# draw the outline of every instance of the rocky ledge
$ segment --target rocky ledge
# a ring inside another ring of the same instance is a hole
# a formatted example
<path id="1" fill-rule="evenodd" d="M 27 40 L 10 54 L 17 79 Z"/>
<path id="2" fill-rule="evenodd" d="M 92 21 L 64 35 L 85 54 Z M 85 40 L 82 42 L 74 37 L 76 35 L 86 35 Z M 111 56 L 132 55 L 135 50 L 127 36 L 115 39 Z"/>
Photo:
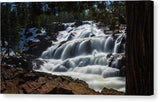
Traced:
<path id="1" fill-rule="evenodd" d="M 84 95 L 123 95 L 124 93 L 116 91 L 117 90 L 104 88 L 101 93 L 94 91 L 94 90 L 89 88 L 87 83 L 78 79 L 75 79 L 75 80 L 70 77 L 64 76 L 58 76 L 50 74 L 40 72 L 36 72 L 27 70 L 24 70 L 23 68 L 2 64 L 1 67 L 1 93 L 8 94 L 74 94 L 79 95 L 77 94 Z"/>

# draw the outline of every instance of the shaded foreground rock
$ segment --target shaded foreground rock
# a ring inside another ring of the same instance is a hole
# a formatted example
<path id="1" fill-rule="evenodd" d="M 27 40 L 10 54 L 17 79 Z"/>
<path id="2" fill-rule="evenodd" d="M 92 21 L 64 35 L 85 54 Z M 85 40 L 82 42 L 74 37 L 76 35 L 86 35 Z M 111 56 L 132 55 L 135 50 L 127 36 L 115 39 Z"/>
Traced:
<path id="1" fill-rule="evenodd" d="M 42 53 L 44 51 L 50 46 L 51 46 L 52 42 L 51 44 L 51 41 L 40 41 L 42 42 L 38 42 L 30 44 L 29 49 L 29 50 L 25 52 L 25 53 L 33 55 L 37 57 L 39 57 Z"/>
<path id="2" fill-rule="evenodd" d="M 106 95 L 104 94 L 111 95 L 123 95 L 124 93 L 111 89 L 106 89 L 105 87 L 101 93 L 97 92 L 92 89 L 89 88 L 87 84 L 83 81 L 77 79 L 75 80 L 70 77 L 64 76 L 58 76 L 50 74 L 38 72 L 24 70 L 21 68 L 10 66 L 3 64 L 2 63 L 1 74 L 1 93 L 12 94 L 77 94 L 96 95 Z"/>
<path id="3" fill-rule="evenodd" d="M 28 54 L 19 53 L 19 54 L 18 58 L 17 56 L 13 56 L 5 57 L 2 59 L 2 63 L 4 63 L 11 66 L 14 66 L 23 68 L 23 70 L 28 70 L 28 71 L 32 70 L 32 62 L 34 58 L 35 60 L 35 56 Z"/>
<path id="4" fill-rule="evenodd" d="M 124 95 L 124 93 L 122 92 L 117 91 L 113 89 L 102 88 L 104 89 L 100 92 L 103 94 L 108 95 Z"/>

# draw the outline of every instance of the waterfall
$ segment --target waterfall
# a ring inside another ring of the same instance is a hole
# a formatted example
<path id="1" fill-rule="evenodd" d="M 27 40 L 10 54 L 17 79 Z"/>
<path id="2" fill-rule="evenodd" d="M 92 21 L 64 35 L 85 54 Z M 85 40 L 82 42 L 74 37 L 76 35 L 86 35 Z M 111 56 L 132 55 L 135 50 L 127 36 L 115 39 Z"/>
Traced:
<path id="1" fill-rule="evenodd" d="M 125 52 L 125 42 L 126 36 L 124 32 L 119 34 L 110 34 L 106 35 L 103 31 L 96 26 L 96 23 L 90 21 L 90 22 L 84 21 L 86 22 L 82 25 L 78 27 L 73 27 L 74 23 L 65 23 L 66 29 L 63 31 L 59 31 L 56 42 L 53 42 L 52 46 L 42 53 L 41 58 L 38 59 L 44 62 L 38 70 L 39 71 L 47 72 L 58 75 L 65 75 L 70 76 L 73 78 L 78 78 L 87 82 L 88 83 L 90 88 L 92 88 L 97 91 L 100 91 L 104 88 L 102 87 L 113 88 L 120 91 L 125 91 L 125 78 L 123 77 L 119 77 L 120 70 L 118 66 L 118 61 L 122 58 L 121 53 L 124 54 Z M 111 60 L 115 55 L 119 54 L 119 56 L 113 59 L 116 59 L 113 61 Z M 109 64 L 112 62 L 111 66 Z"/>

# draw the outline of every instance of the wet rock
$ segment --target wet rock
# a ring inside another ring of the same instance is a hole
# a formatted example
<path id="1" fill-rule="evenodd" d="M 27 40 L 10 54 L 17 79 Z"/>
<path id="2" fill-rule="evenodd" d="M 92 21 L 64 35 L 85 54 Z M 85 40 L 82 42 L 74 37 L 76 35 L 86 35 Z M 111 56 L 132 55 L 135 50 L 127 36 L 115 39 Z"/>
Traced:
<path id="1" fill-rule="evenodd" d="M 68 41 L 63 41 L 61 42 L 60 42 L 59 46 L 57 47 L 59 47 L 66 43 Z"/>
<path id="2" fill-rule="evenodd" d="M 52 32 L 51 35 L 51 37 L 53 41 L 57 41 L 57 35 L 59 34 L 55 33 Z"/>
<path id="3" fill-rule="evenodd" d="M 112 34 L 114 32 L 110 30 L 104 30 L 104 32 L 107 36 L 107 34 Z"/>
<path id="4" fill-rule="evenodd" d="M 43 61 L 36 59 L 37 60 L 33 60 L 32 63 L 33 69 L 36 70 L 40 69 L 41 65 L 45 64 L 44 63 Z"/>
<path id="5" fill-rule="evenodd" d="M 57 69 L 56 67 L 54 71 L 57 72 L 66 72 L 67 70 L 67 68 L 65 66 L 61 65 L 57 67 Z"/>
<path id="6" fill-rule="evenodd" d="M 77 27 L 83 24 L 83 22 L 81 21 L 76 21 L 74 25 Z"/>
<path id="7" fill-rule="evenodd" d="M 112 36 L 112 37 L 115 41 L 117 38 L 116 34 L 113 33 Z"/>
<path id="8" fill-rule="evenodd" d="M 36 42 L 38 43 L 33 43 L 33 44 L 29 46 L 29 50 L 25 52 L 25 53 L 33 55 L 37 57 L 39 57 L 42 53 L 44 51 L 50 46 L 51 46 L 52 42 L 51 44 L 51 41 L 48 41 L 44 40 L 46 41 Z"/>
<path id="9" fill-rule="evenodd" d="M 79 61 L 78 67 L 82 67 L 87 65 L 89 63 L 90 59 L 88 58 L 84 58 L 86 59 L 80 60 Z"/>
<path id="10" fill-rule="evenodd" d="M 91 42 L 92 41 L 88 40 L 86 46 L 86 53 L 90 53 L 91 51 Z"/>
<path id="11" fill-rule="evenodd" d="M 61 31 L 65 29 L 65 27 L 60 21 L 59 23 L 55 25 L 55 32 Z"/>
<path id="12" fill-rule="evenodd" d="M 109 60 L 107 60 L 108 62 L 108 66 L 111 67 L 119 68 L 120 70 L 121 67 L 126 65 L 126 58 L 125 54 L 109 54 L 105 57 Z"/>
<path id="13" fill-rule="evenodd" d="M 75 36 L 73 33 L 71 33 L 68 38 L 67 41 L 68 39 L 68 41 L 73 39 Z"/>
<path id="14" fill-rule="evenodd" d="M 127 38 L 123 37 L 121 43 L 124 44 L 126 43 L 126 39 Z"/>
<path id="15" fill-rule="evenodd" d="M 121 67 L 126 65 L 126 57 L 123 53 L 122 55 L 122 57 L 119 61 L 118 59 L 118 68 L 122 68 Z"/>
<path id="16" fill-rule="evenodd" d="M 71 65 L 73 65 L 71 61 L 70 60 L 66 60 L 63 65 L 67 68 L 69 68 L 74 67 Z"/>
<path id="17" fill-rule="evenodd" d="M 111 53 L 106 56 L 107 59 L 111 57 L 112 53 Z"/>
<path id="18" fill-rule="evenodd" d="M 126 76 L 126 67 L 124 66 L 120 68 L 120 76 Z"/>
<path id="19" fill-rule="evenodd" d="M 124 45 L 121 43 L 118 48 L 117 53 L 124 53 L 122 52 L 126 49 L 124 49 Z"/>
<path id="20" fill-rule="evenodd" d="M 96 35 L 92 34 L 91 33 L 91 37 L 94 37 Z"/>
<path id="21" fill-rule="evenodd" d="M 74 30 L 72 29 L 67 32 L 69 33 Z"/>
<path id="22" fill-rule="evenodd" d="M 102 75 L 104 78 L 111 77 L 119 76 L 119 70 L 113 70 L 115 71 L 111 70 L 113 71 L 107 71 L 102 73 Z"/>

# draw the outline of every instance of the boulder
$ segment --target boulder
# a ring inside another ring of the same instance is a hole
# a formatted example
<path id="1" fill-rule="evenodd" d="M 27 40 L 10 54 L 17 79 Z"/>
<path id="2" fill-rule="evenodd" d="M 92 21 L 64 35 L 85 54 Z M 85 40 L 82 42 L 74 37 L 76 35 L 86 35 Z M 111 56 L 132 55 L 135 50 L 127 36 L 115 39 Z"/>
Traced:
<path id="1" fill-rule="evenodd" d="M 25 53 L 33 55 L 37 57 L 41 56 L 42 52 L 46 50 L 47 48 L 51 46 L 52 42 L 51 44 L 51 41 L 48 41 L 47 40 L 43 41 L 34 43 L 33 44 L 29 46 L 29 50 L 25 52 Z"/>
<path id="2" fill-rule="evenodd" d="M 83 22 L 81 21 L 76 21 L 74 25 L 77 27 L 83 24 Z"/>
<path id="3" fill-rule="evenodd" d="M 59 31 L 65 30 L 65 26 L 60 22 L 57 24 L 55 24 L 55 33 L 57 33 Z"/>
<path id="4" fill-rule="evenodd" d="M 43 61 L 36 59 L 32 61 L 32 67 L 35 71 L 36 70 L 40 69 L 41 65 L 45 64 L 44 63 Z"/>
<path id="5" fill-rule="evenodd" d="M 26 55 L 22 54 L 18 57 L 14 56 L 10 56 L 3 59 L 2 62 L 12 66 L 20 67 L 24 69 L 25 70 L 32 70 L 32 61 L 35 57 L 31 55 Z"/>
<path id="6" fill-rule="evenodd" d="M 120 69 L 121 67 L 126 65 L 126 58 L 125 54 L 108 54 L 106 57 L 108 60 L 109 58 L 108 63 L 109 63 L 108 66 L 111 67 L 115 67 Z M 119 59 L 119 57 L 120 56 L 123 58 Z"/>

